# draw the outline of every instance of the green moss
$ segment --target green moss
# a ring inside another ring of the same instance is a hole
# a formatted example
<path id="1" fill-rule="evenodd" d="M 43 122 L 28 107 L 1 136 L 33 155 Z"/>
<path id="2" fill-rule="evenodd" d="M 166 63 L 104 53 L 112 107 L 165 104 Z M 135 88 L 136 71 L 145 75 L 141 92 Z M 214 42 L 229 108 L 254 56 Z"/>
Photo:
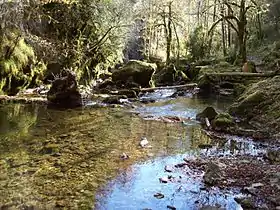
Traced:
<path id="1" fill-rule="evenodd" d="M 0 79 L 1 83 L 0 87 L 0 91 L 8 93 L 13 95 L 17 93 L 20 89 L 36 84 L 40 81 L 36 78 L 41 76 L 46 69 L 46 65 L 42 65 L 42 62 L 37 62 L 35 54 L 33 48 L 25 42 L 24 38 L 19 38 L 19 33 L 13 32 L 15 33 L 8 33 L 6 36 L 2 37 L 3 41 L 0 47 L 0 68 L 2 69 L 0 73 Z"/>
<path id="2" fill-rule="evenodd" d="M 156 64 L 148 63 L 140 61 L 132 60 L 131 60 L 124 66 L 119 70 L 112 73 L 112 81 L 116 82 L 120 82 L 124 84 L 128 82 L 133 82 L 141 86 L 142 87 L 150 87 L 154 84 L 153 83 L 152 79 L 157 67 Z"/>
<path id="3" fill-rule="evenodd" d="M 226 130 L 231 127 L 234 126 L 235 122 L 234 124 L 234 120 L 233 118 L 230 114 L 226 113 L 221 113 L 219 114 L 218 114 L 212 122 L 212 125 L 214 129 L 219 129 Z"/>
<path id="4" fill-rule="evenodd" d="M 59 152 L 59 145 L 57 144 L 49 143 L 43 147 L 41 151 L 41 153 L 46 154 L 53 154 Z"/>
<path id="5" fill-rule="evenodd" d="M 262 91 L 258 90 L 254 92 L 247 95 L 245 94 L 239 98 L 238 103 L 233 104 L 230 108 L 230 113 L 235 114 L 246 114 L 247 112 L 250 113 L 250 110 L 257 106 L 258 105 L 264 100 L 265 100 L 265 95 Z"/>

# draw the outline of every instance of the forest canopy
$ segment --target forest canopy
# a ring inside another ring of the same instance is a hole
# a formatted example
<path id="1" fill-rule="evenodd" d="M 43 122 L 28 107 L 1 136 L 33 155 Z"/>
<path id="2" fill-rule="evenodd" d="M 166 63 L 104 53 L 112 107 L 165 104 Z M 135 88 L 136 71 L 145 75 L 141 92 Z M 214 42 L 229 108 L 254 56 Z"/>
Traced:
<path id="1" fill-rule="evenodd" d="M 0 90 L 13 94 L 20 89 L 40 84 L 49 74 L 58 74 L 62 68 L 70 68 L 75 71 L 81 83 L 88 84 L 91 80 L 96 79 L 104 72 L 118 64 L 132 59 L 141 60 L 148 60 L 159 59 L 167 64 L 175 60 L 184 59 L 190 62 L 207 59 L 223 60 L 238 65 L 246 62 L 249 56 L 254 56 L 255 51 L 264 48 L 263 52 L 271 51 L 277 44 L 280 31 L 279 27 L 280 19 L 280 0 L 192 0 L 188 1 L 170 0 L 105 0 L 47 1 L 4 1 L 0 3 L 1 36 L 0 49 Z M 278 61 L 278 55 L 270 60 Z"/>

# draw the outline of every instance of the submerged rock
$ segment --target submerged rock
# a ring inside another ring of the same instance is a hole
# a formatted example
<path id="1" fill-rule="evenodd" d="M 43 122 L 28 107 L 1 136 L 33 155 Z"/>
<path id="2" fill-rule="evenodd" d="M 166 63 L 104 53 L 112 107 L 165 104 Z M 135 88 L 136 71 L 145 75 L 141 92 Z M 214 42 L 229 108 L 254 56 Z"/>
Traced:
<path id="1" fill-rule="evenodd" d="M 216 164 L 212 162 L 210 162 L 209 164 L 208 162 L 206 169 L 207 167 L 205 174 L 203 178 L 205 183 L 208 185 L 212 186 L 216 184 L 220 181 L 222 176 L 221 175 L 221 171 L 219 165 Z"/>
<path id="2" fill-rule="evenodd" d="M 152 78 L 155 72 L 157 67 L 156 64 L 148 63 L 140 61 L 135 60 L 131 60 L 121 68 L 116 71 L 112 73 L 112 80 L 113 82 L 121 84 L 125 86 L 126 83 L 134 83 L 142 87 L 151 87 L 153 86 L 153 82 Z"/>
<path id="3" fill-rule="evenodd" d="M 268 150 L 266 155 L 265 157 L 272 163 L 280 163 L 280 150 Z"/>
<path id="4" fill-rule="evenodd" d="M 176 210 L 176 207 L 168 205 L 167 204 L 167 208 L 172 210 Z"/>
<path id="5" fill-rule="evenodd" d="M 160 183 L 168 183 L 168 179 L 169 181 L 168 177 L 161 177 L 163 178 L 159 178 Z"/>
<path id="6" fill-rule="evenodd" d="M 129 157 L 126 153 L 122 153 L 120 156 L 121 159 L 124 160 L 129 159 Z"/>
<path id="7" fill-rule="evenodd" d="M 147 147 L 149 143 L 146 137 L 142 137 L 140 143 L 139 143 L 142 148 Z"/>
<path id="8" fill-rule="evenodd" d="M 50 89 L 47 94 L 47 98 L 50 104 L 52 104 L 56 106 L 68 108 L 73 108 L 77 107 L 82 106 L 82 97 L 80 93 L 79 92 L 77 83 L 76 79 L 76 75 L 72 71 L 68 70 L 64 70 L 60 73 L 62 74 L 54 80 Z"/>
<path id="9" fill-rule="evenodd" d="M 164 198 L 164 195 L 161 193 L 156 193 L 155 195 L 154 193 L 154 197 L 158 198 L 156 199 L 160 199 Z"/>

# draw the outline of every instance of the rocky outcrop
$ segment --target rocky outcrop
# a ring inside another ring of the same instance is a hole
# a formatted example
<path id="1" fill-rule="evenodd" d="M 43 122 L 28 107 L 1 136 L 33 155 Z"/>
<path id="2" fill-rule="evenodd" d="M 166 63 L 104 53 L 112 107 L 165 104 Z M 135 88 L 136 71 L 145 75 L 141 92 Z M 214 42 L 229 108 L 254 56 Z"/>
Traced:
<path id="1" fill-rule="evenodd" d="M 230 132 L 235 129 L 236 124 L 233 117 L 230 114 L 226 113 L 219 113 L 212 107 L 207 107 L 201 113 L 197 114 L 196 119 L 202 123 L 202 125 L 212 129 L 216 131 L 225 131 Z"/>
<path id="2" fill-rule="evenodd" d="M 82 98 L 80 93 L 79 92 L 75 74 L 72 71 L 68 70 L 63 70 L 60 76 L 56 78 L 55 79 L 52 83 L 52 85 L 47 95 L 48 102 L 52 105 L 60 107 L 71 108 L 82 106 Z"/>
<path id="3" fill-rule="evenodd" d="M 153 76 L 155 72 L 157 67 L 156 64 L 148 63 L 140 61 L 135 60 L 131 60 L 121 68 L 117 70 L 112 73 L 112 81 L 118 85 L 119 86 L 128 88 L 133 86 L 135 87 L 139 86 L 144 87 L 152 87 L 153 85 Z"/>
<path id="4" fill-rule="evenodd" d="M 159 72 L 156 75 L 156 82 L 157 84 L 162 86 L 178 84 L 183 84 L 190 81 L 190 80 L 186 75 L 183 70 L 180 70 L 176 68 L 174 64 L 170 64 L 170 65 L 164 68 Z"/>

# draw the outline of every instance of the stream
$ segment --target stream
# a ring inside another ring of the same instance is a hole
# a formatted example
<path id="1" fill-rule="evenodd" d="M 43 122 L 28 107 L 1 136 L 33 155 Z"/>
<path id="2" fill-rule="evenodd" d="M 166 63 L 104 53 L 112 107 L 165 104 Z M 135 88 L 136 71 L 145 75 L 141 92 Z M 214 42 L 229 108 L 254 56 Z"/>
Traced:
<path id="1" fill-rule="evenodd" d="M 190 169 L 182 171 L 175 167 L 170 174 L 164 170 L 166 166 L 172 165 L 182 162 L 184 158 L 215 156 L 233 156 L 243 154 L 254 156 L 261 156 L 266 150 L 267 146 L 254 143 L 249 139 L 241 138 L 236 136 L 224 135 L 222 141 L 215 141 L 206 134 L 195 119 L 196 114 L 200 112 L 207 106 L 212 106 L 221 111 L 225 110 L 232 101 L 222 98 L 206 99 L 188 94 L 183 97 L 173 98 L 174 90 L 160 90 L 142 96 L 142 100 L 153 99 L 155 103 L 139 104 L 134 108 L 92 108 L 88 106 L 80 109 L 70 110 L 58 110 L 48 109 L 44 106 L 34 105 L 8 104 L 0 106 L 0 209 L 131 209 L 193 209 L 242 209 L 240 205 L 235 202 L 234 196 L 240 194 L 238 189 L 229 189 L 205 188 L 201 178 L 204 175 Z M 170 176 L 178 181 L 169 183 L 160 183 L 159 179 L 166 176 Z M 141 148 L 138 142 L 145 137 L 149 142 L 149 147 Z M 183 118 L 183 122 L 169 122 L 163 119 L 170 119 L 175 117 Z M 123 152 L 130 158 L 123 160 Z M 210 148 L 202 147 L 211 144 Z"/>

